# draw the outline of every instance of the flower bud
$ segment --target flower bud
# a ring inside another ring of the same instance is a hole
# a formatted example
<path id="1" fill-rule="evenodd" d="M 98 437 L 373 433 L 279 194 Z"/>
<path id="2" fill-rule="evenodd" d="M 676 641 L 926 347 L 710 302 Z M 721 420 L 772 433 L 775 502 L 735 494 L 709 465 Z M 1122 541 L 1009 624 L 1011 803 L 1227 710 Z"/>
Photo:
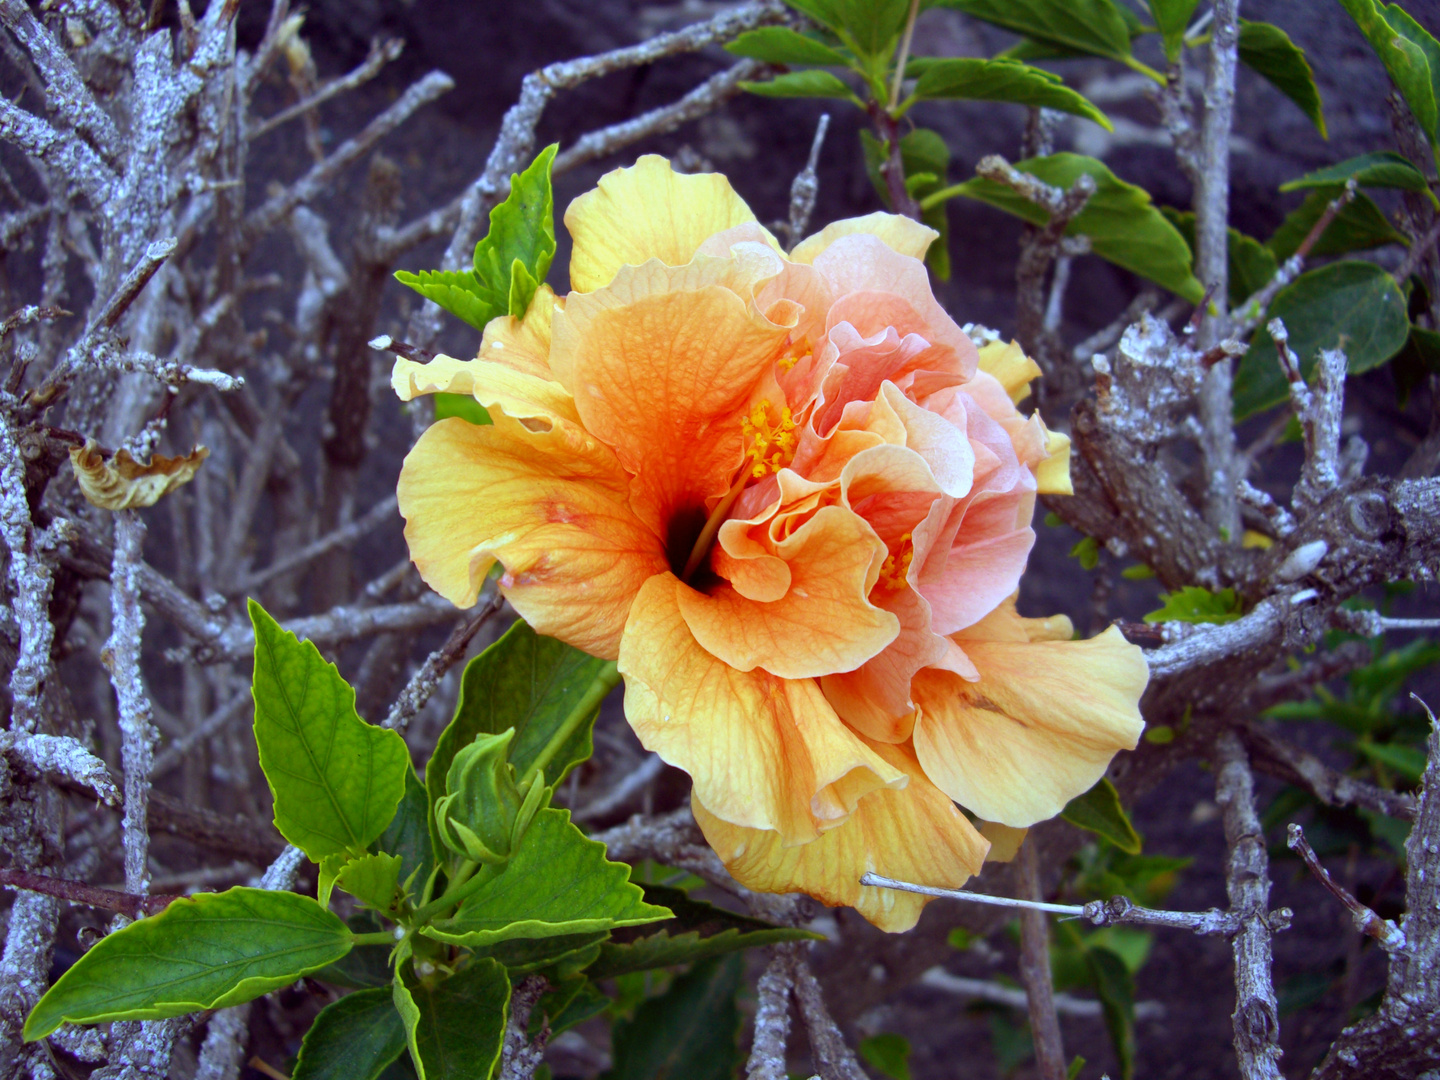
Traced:
<path id="1" fill-rule="evenodd" d="M 546 790 L 538 773 L 528 781 L 523 791 L 517 786 L 513 767 L 506 758 L 515 733 L 513 728 L 499 734 L 479 736 L 455 755 L 446 778 L 446 795 L 437 801 L 435 809 L 437 827 L 444 844 L 460 857 L 492 865 L 503 865 L 512 857 L 532 819 L 545 800 Z"/>

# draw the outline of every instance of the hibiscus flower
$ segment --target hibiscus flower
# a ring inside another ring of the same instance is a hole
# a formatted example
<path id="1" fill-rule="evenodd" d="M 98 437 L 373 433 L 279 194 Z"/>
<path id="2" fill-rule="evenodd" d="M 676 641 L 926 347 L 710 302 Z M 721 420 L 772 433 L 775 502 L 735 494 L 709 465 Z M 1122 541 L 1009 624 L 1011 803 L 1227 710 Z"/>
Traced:
<path id="1" fill-rule="evenodd" d="M 1015 408 L 1039 370 L 1017 347 L 994 343 L 980 351 L 934 299 L 922 260 L 936 233 L 909 219 L 881 213 L 835 223 L 785 253 L 721 175 L 680 175 L 654 155 L 607 176 L 568 208 L 572 291 L 562 300 L 542 285 L 524 318 L 491 321 L 475 360 L 397 361 L 393 383 L 402 398 L 439 391 L 473 394 L 495 421 L 483 427 L 452 417 L 431 426 L 405 460 L 398 491 L 411 555 L 427 583 L 459 606 L 471 606 L 496 559 L 507 599 L 536 630 L 618 663 L 628 720 L 643 745 L 693 778 L 693 813 L 712 846 L 742 885 L 853 906 L 886 931 L 911 928 L 927 898 L 858 884 L 866 871 L 933 886 L 957 887 L 981 868 L 989 845 L 967 815 L 1019 829 L 1052 816 L 1099 779 L 1116 751 L 1136 746 L 1147 667 L 1116 630 L 1075 642 L 1067 619 L 1021 619 L 1013 601 L 1032 543 L 1036 493 L 1068 493 L 1068 441 Z"/>

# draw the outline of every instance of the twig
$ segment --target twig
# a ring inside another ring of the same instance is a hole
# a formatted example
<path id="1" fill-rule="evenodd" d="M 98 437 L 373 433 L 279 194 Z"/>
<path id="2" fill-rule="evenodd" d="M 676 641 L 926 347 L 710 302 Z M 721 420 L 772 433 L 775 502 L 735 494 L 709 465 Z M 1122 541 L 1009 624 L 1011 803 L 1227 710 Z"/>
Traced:
<path id="1" fill-rule="evenodd" d="M 1153 309 L 1159 301 L 1159 294 L 1152 289 L 1145 289 L 1133 299 L 1122 314 L 1110 324 L 1083 340 L 1074 347 L 1071 355 L 1077 363 L 1088 362 L 1096 353 L 1106 351 L 1117 342 L 1127 328 Z"/>
<path id="2" fill-rule="evenodd" d="M 13 597 L 12 610 L 20 629 L 20 646 L 9 680 L 14 731 L 24 734 L 34 732 L 41 721 L 41 696 L 49 668 L 54 629 L 49 617 L 52 572 L 37 548 L 37 535 L 31 520 L 25 485 L 25 468 L 10 417 L 0 410 L 0 527 L 8 553 L 8 568 Z"/>
<path id="3" fill-rule="evenodd" d="M 1267 328 L 1275 342 L 1281 368 L 1287 377 L 1291 402 L 1302 429 L 1305 451 L 1301 475 L 1291 500 L 1298 511 L 1306 511 L 1317 505 L 1340 483 L 1339 446 L 1343 412 L 1346 357 L 1341 349 L 1322 349 L 1315 371 L 1315 386 L 1307 386 L 1301 371 L 1298 359 L 1288 343 L 1288 332 L 1282 320 L 1277 318 L 1271 320 Z"/>
<path id="4" fill-rule="evenodd" d="M 1337 609 L 1332 616 L 1332 620 L 1336 625 L 1355 633 L 1361 634 L 1367 637 L 1374 637 L 1389 631 L 1411 631 L 1440 629 L 1440 618 L 1399 618 L 1383 616 L 1373 610 L 1353 611 L 1345 609 Z"/>
<path id="5" fill-rule="evenodd" d="M 397 499 L 392 495 L 381 500 L 363 515 L 307 545 L 298 551 L 292 552 L 244 578 L 236 587 L 236 593 L 252 593 L 277 577 L 296 570 L 337 547 L 348 546 L 386 522 L 393 520 Z"/>
<path id="6" fill-rule="evenodd" d="M 14 759 L 39 775 L 50 779 L 67 780 L 92 793 L 94 797 L 111 806 L 119 806 L 122 800 L 105 764 L 74 738 L 19 731 L 0 732 L 0 752 Z"/>
<path id="7" fill-rule="evenodd" d="M 1028 1008 L 1028 999 L 1024 990 L 996 982 L 954 975 L 942 967 L 936 966 L 925 971 L 918 980 L 921 985 L 963 997 L 988 1002 L 1022 1010 Z M 1053 999 L 1054 1008 L 1059 1015 L 1099 1019 L 1103 1014 L 1102 1004 L 1097 1000 L 1075 997 L 1063 992 L 1054 994 Z M 1142 1001 L 1135 1004 L 1136 1019 L 1162 1019 L 1166 1008 L 1160 1002 Z"/>
<path id="8" fill-rule="evenodd" d="M 1312 873 L 1333 896 L 1350 911 L 1358 931 L 1375 939 L 1385 951 L 1392 953 L 1405 947 L 1405 936 L 1393 922 L 1383 919 L 1371 909 L 1358 901 L 1350 892 L 1333 880 L 1306 839 L 1300 825 L 1291 822 L 1287 828 L 1287 846 L 1303 860 Z"/>
<path id="9" fill-rule="evenodd" d="M 654 781 L 664 771 L 665 763 L 657 754 L 652 753 L 647 755 L 640 765 L 628 770 L 621 780 L 601 797 L 573 811 L 572 820 L 579 822 L 596 820 L 606 817 L 625 805 L 636 793 Z"/>
<path id="10" fill-rule="evenodd" d="M 404 732 L 410 722 L 434 692 L 445 673 L 464 653 L 473 637 L 504 605 L 504 597 L 497 590 L 490 598 L 460 621 L 443 644 L 429 655 L 412 677 L 393 705 L 382 726 Z"/>
<path id="11" fill-rule="evenodd" d="M 131 920 L 159 912 L 178 897 L 170 895 L 148 895 L 141 893 L 115 891 L 16 869 L 0 869 L 0 886 L 41 894 L 69 902 L 121 913 Z"/>
<path id="12" fill-rule="evenodd" d="M 852 1051 L 847 1044 L 825 1005 L 821 988 L 807 962 L 797 956 L 794 965 L 794 990 L 801 1018 L 805 1025 L 814 1058 L 822 1080 L 867 1080 Z"/>
<path id="13" fill-rule="evenodd" d="M 1294 531 L 1296 524 L 1294 517 L 1288 510 L 1280 505 L 1267 493 L 1255 487 L 1247 479 L 1242 479 L 1237 486 L 1237 496 L 1242 504 L 1248 506 L 1262 514 L 1269 522 L 1277 537 L 1284 539 Z"/>
<path id="14" fill-rule="evenodd" d="M 754 1023 L 752 1047 L 746 1068 L 746 1080 L 786 1080 L 787 1043 L 790 1030 L 789 1000 L 794 981 L 795 949 L 785 944 L 771 947 L 771 959 L 756 986 L 758 1002 Z"/>
<path id="15" fill-rule="evenodd" d="M 550 1032 L 547 1022 L 532 1042 L 529 1037 L 528 1028 L 534 1008 L 549 987 L 546 977 L 537 974 L 527 976 L 513 991 L 510 1002 L 510 1013 L 505 1030 L 501 1062 L 497 1080 L 530 1080 L 543 1059 Z"/>
<path id="16" fill-rule="evenodd" d="M 1288 926 L 1289 912 L 1267 913 L 1270 885 L 1265 839 L 1254 805 L 1253 779 L 1244 745 L 1233 731 L 1222 731 L 1215 742 L 1217 772 L 1216 789 L 1230 852 L 1226 878 L 1232 913 L 1240 919 L 1240 928 L 1233 941 L 1237 1005 L 1233 1017 L 1236 1052 L 1242 1080 L 1280 1080 L 1280 1060 L 1278 1007 L 1271 976 L 1271 940 L 1273 932 Z"/>
<path id="17" fill-rule="evenodd" d="M 1055 1004 L 1050 964 L 1049 932 L 1045 913 L 1026 907 L 1019 914 L 1021 941 L 1020 973 L 1026 996 L 1038 1072 L 1041 1080 L 1065 1080 L 1067 1067 Z M 1021 846 L 1017 859 L 1016 886 L 1028 899 L 1038 901 L 1042 895 L 1037 851 L 1032 833 Z"/>
<path id="18" fill-rule="evenodd" d="M 806 166 L 797 174 L 791 185 L 789 217 L 787 224 L 787 236 L 791 249 L 803 239 L 816 202 L 818 191 L 817 164 L 831 118 L 827 113 L 820 116 Z"/>
<path id="19" fill-rule="evenodd" d="M 253 703 L 251 692 L 248 688 L 233 697 L 180 737 L 176 739 L 155 756 L 152 771 L 152 777 L 161 777 L 183 762 L 191 749 L 213 737 L 229 724 L 244 715 Z"/>
<path id="20" fill-rule="evenodd" d="M 1252 763 L 1257 769 L 1304 788 L 1328 805 L 1337 806 L 1352 805 L 1375 811 L 1401 820 L 1414 821 L 1417 801 L 1411 794 L 1388 791 L 1331 769 L 1317 758 L 1254 725 L 1248 725 L 1241 730 L 1252 757 Z"/>
<path id="21" fill-rule="evenodd" d="M 1417 271 L 1424 260 L 1440 241 L 1440 216 L 1435 221 L 1423 236 L 1414 241 L 1392 276 L 1403 286 L 1407 279 Z"/>
<path id="22" fill-rule="evenodd" d="M 284 109 L 247 131 L 245 136 L 252 142 L 290 120 L 316 108 L 333 97 L 359 87 L 379 73 L 385 65 L 397 59 L 403 51 L 404 41 L 396 37 L 380 42 L 372 42 L 371 50 L 365 61 L 347 74 L 329 81 L 310 96 Z"/>

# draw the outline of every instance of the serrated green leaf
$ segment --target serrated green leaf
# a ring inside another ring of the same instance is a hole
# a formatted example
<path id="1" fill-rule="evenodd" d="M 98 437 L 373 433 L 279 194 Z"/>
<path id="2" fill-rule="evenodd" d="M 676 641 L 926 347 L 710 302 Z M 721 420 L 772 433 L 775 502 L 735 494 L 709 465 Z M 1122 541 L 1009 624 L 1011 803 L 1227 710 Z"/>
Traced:
<path id="1" fill-rule="evenodd" d="M 1429 188 L 1425 178 L 1408 159 L 1394 152 L 1384 151 L 1363 154 L 1309 173 L 1280 185 L 1280 192 L 1318 188 L 1332 189 L 1353 178 L 1360 187 L 1392 188 L 1427 193 Z"/>
<path id="2" fill-rule="evenodd" d="M 1110 781 L 1103 777 L 1090 790 L 1070 801 L 1061 813 L 1061 817 L 1072 824 L 1101 836 L 1121 850 L 1132 855 L 1140 853 L 1142 842 L 1120 803 L 1118 793 Z"/>
<path id="3" fill-rule="evenodd" d="M 435 420 L 456 416 L 478 426 L 487 425 L 493 423 L 487 409 L 469 395 L 446 393 L 437 393 L 433 396 Z"/>
<path id="4" fill-rule="evenodd" d="M 836 98 L 850 101 L 863 108 L 863 103 L 848 85 L 831 72 L 820 69 L 808 69 L 781 74 L 765 82 L 746 81 L 739 84 L 745 91 L 762 96 L 780 98 Z"/>
<path id="5" fill-rule="evenodd" d="M 437 982 L 407 980 L 404 989 L 411 1002 L 411 1050 L 421 1080 L 488 1080 L 498 1061 L 503 1042 L 511 987 L 503 967 L 491 959 L 474 959 L 456 974 Z"/>
<path id="6" fill-rule="evenodd" d="M 952 8 L 1029 38 L 1064 50 L 1125 61 L 1131 57 L 1130 27 L 1119 6 L 1110 0 L 939 0 L 936 6 Z"/>
<path id="7" fill-rule="evenodd" d="M 896 41 L 904 26 L 910 5 L 910 0 L 839 0 L 839 7 L 843 14 L 843 28 L 862 56 L 875 57 L 892 52 Z"/>
<path id="8" fill-rule="evenodd" d="M 253 694 L 255 702 L 255 733 L 260 763 L 273 797 L 275 824 L 283 836 L 317 862 L 327 855 L 346 853 L 360 857 L 393 819 L 411 766 L 405 742 L 398 733 L 369 725 L 356 714 L 354 691 L 310 641 L 302 642 L 281 627 L 252 599 L 248 606 L 255 635 Z"/>
<path id="9" fill-rule="evenodd" d="M 1214 592 L 1201 587 L 1189 586 L 1167 594 L 1161 594 L 1162 608 L 1145 615 L 1145 620 L 1151 622 L 1176 621 L 1190 623 L 1230 623 L 1243 615 L 1243 604 L 1232 587 Z"/>
<path id="10" fill-rule="evenodd" d="M 1356 193 L 1352 200 L 1340 210 L 1317 240 L 1309 253 L 1313 257 L 1343 254 L 1393 243 L 1404 244 L 1408 242 L 1373 201 L 1364 193 Z M 1303 203 L 1288 215 L 1266 244 L 1279 260 L 1283 261 L 1293 255 L 1325 212 L 1330 202 L 1342 192 L 1340 186 L 1313 189 Z"/>
<path id="11" fill-rule="evenodd" d="M 352 947 L 352 934 L 343 922 L 311 898 L 292 893 L 237 887 L 227 891 L 174 900 L 161 914 L 139 920 L 101 939 L 72 965 L 39 1001 L 25 1022 L 24 1037 L 28 1042 L 49 1035 L 63 1023 L 97 1023 L 122 1019 L 160 1019 L 249 1001 L 342 958 Z"/>
<path id="12" fill-rule="evenodd" d="M 1161 34 L 1166 58 L 1172 63 L 1179 57 L 1183 49 L 1184 36 L 1195 10 L 1198 5 L 1198 0 L 1147 0 L 1148 6 L 1157 28 Z"/>
<path id="13" fill-rule="evenodd" d="M 1232 227 L 1228 229 L 1227 249 L 1228 281 L 1228 296 L 1232 308 L 1242 303 L 1273 278 L 1279 266 L 1276 256 L 1266 245 Z M 1161 211 L 1169 222 L 1176 227 L 1193 251 L 1195 247 L 1195 216 L 1193 212 L 1176 210 L 1170 207 L 1162 207 Z"/>
<path id="14" fill-rule="evenodd" d="M 509 291 L 502 293 L 483 282 L 472 271 L 422 271 L 418 273 L 401 270 L 395 272 L 396 279 L 470 325 L 482 331 L 491 319 L 505 313 Z"/>
<path id="15" fill-rule="evenodd" d="M 544 149 L 522 173 L 512 175 L 509 196 L 491 210 L 488 234 L 477 243 L 473 260 L 476 277 L 494 292 L 502 308 L 495 313 L 523 317 L 538 283 L 545 279 L 556 251 L 553 198 L 550 171 L 559 144 L 552 144 Z M 514 270 L 517 262 L 527 277 L 517 289 Z"/>
<path id="16" fill-rule="evenodd" d="M 1107 948 L 1094 946 L 1085 949 L 1085 956 L 1093 985 L 1100 1000 L 1104 1019 L 1120 1064 L 1121 1080 L 1133 1080 L 1135 1048 L 1134 1023 L 1134 980 L 1122 959 Z"/>
<path id="17" fill-rule="evenodd" d="M 894 1080 L 912 1080 L 908 1062 L 911 1050 L 908 1040 L 896 1033 L 881 1033 L 862 1040 L 857 1047 L 861 1057 L 884 1076 Z"/>
<path id="18" fill-rule="evenodd" d="M 291 1080 L 374 1080 L 406 1049 L 405 1027 L 394 1006 L 392 994 L 388 986 L 350 994 L 326 1006 L 316 1017 L 302 1042 Z"/>
<path id="19" fill-rule="evenodd" d="M 612 1039 L 614 1064 L 604 1080 L 731 1080 L 741 1064 L 738 1042 L 741 1018 L 735 1001 L 745 968 L 741 957 L 733 956 L 701 962 L 675 980 L 665 994 L 640 1003 L 632 1020 L 616 1022 Z"/>
<path id="20" fill-rule="evenodd" d="M 673 918 L 625 935 L 626 940 L 612 940 L 601 945 L 598 959 L 585 970 L 594 979 L 614 977 L 633 972 L 698 961 L 748 948 L 794 940 L 820 939 L 820 935 L 800 929 L 774 926 L 759 920 L 739 915 L 689 897 L 684 890 L 643 883 L 645 901 L 671 909 Z"/>
<path id="21" fill-rule="evenodd" d="M 1096 182 L 1096 192 L 1066 230 L 1066 235 L 1085 235 L 1091 238 L 1092 250 L 1104 259 L 1157 283 L 1193 303 L 1200 303 L 1205 290 L 1191 270 L 1191 252 L 1184 239 L 1156 208 L 1145 190 L 1117 178 L 1102 161 L 1069 152 L 1018 162 L 1016 168 L 1060 189 L 1067 191 L 1080 175 L 1090 175 Z M 1049 218 L 1045 211 L 1006 186 L 978 176 L 947 191 L 983 201 L 1034 224 L 1044 224 Z"/>
<path id="22" fill-rule="evenodd" d="M 970 58 L 949 58 L 929 64 L 915 85 L 914 96 L 918 100 L 955 99 L 1009 102 L 1032 107 L 1043 107 L 1074 114 L 1093 121 L 1107 130 L 1113 130 L 1112 124 L 1104 114 L 1083 96 L 1066 86 L 1060 77 L 1037 67 L 1010 60 L 989 60 Z"/>
<path id="23" fill-rule="evenodd" d="M 1310 64 L 1304 53 L 1281 28 L 1267 23 L 1241 20 L 1239 29 L 1238 59 L 1264 78 L 1299 107 L 1315 125 L 1322 136 L 1328 138 L 1322 103 Z"/>
<path id="24" fill-rule="evenodd" d="M 774 64 L 796 65 L 846 66 L 850 59 L 813 36 L 801 33 L 788 27 L 770 26 L 747 31 L 724 47 L 735 55 Z"/>
<path id="25" fill-rule="evenodd" d="M 843 28 L 845 12 L 845 0 L 785 0 L 786 4 L 819 25 L 838 32 Z"/>
<path id="26" fill-rule="evenodd" d="M 402 860 L 397 856 L 381 852 L 367 855 L 349 862 L 336 875 L 335 885 L 378 911 L 386 912 L 393 911 L 399 898 L 399 885 Z"/>
<path id="27" fill-rule="evenodd" d="M 1440 57 L 1423 42 L 1426 37 L 1431 45 L 1435 41 L 1396 4 L 1378 3 L 1374 0 L 1340 0 L 1378 55 L 1424 133 L 1434 146 L 1437 142 L 1437 129 L 1440 125 L 1440 92 L 1436 87 L 1440 71 L 1431 71 L 1431 56 L 1436 55 L 1436 68 L 1440 69 Z"/>
<path id="28" fill-rule="evenodd" d="M 1267 311 L 1266 319 L 1283 318 L 1304 376 L 1309 379 L 1321 349 L 1344 347 L 1351 375 L 1372 369 L 1390 359 L 1405 345 L 1409 331 L 1403 294 L 1393 278 L 1379 267 L 1369 262 L 1341 261 L 1306 273 L 1277 295 Z M 1273 340 L 1264 327 L 1257 331 L 1237 369 L 1234 384 L 1234 411 L 1237 421 L 1288 399 L 1288 384 L 1279 363 Z"/>
<path id="29" fill-rule="evenodd" d="M 606 861 L 604 844 L 589 840 L 569 821 L 569 811 L 547 808 L 537 814 L 520 849 L 503 870 L 468 897 L 450 919 L 438 920 L 421 932 L 443 942 L 478 947 L 516 938 L 542 938 L 585 933 L 654 922 L 671 917 L 668 909 L 647 904 L 639 887 L 629 882 L 627 866 Z"/>
<path id="30" fill-rule="evenodd" d="M 406 772 L 404 793 L 394 816 L 376 844 L 378 850 L 400 857 L 399 883 L 417 895 L 423 888 L 434 866 L 435 853 L 431 845 L 429 826 L 429 798 L 423 783 L 411 768 Z"/>
<path id="31" fill-rule="evenodd" d="M 523 974 L 557 965 L 577 969 L 589 966 L 599 954 L 598 946 L 610 936 L 607 930 L 537 939 L 511 939 L 475 949 L 475 956 L 488 956 L 500 963 L 513 975 Z"/>
<path id="32" fill-rule="evenodd" d="M 948 171 L 950 155 L 943 137 L 931 129 L 915 128 L 900 139 L 902 166 L 907 177 L 906 186 L 912 196 L 920 200 L 937 190 L 944 184 Z M 938 232 L 939 236 L 927 251 L 925 261 L 940 281 L 947 281 L 950 276 L 950 260 L 948 250 L 948 216 L 944 204 L 922 209 L 922 222 Z M 893 209 L 888 186 L 880 169 L 887 156 L 886 146 L 867 131 L 862 130 L 860 134 L 868 176 L 885 206 Z M 926 175 L 933 176 L 933 180 L 912 186 L 912 179 Z"/>

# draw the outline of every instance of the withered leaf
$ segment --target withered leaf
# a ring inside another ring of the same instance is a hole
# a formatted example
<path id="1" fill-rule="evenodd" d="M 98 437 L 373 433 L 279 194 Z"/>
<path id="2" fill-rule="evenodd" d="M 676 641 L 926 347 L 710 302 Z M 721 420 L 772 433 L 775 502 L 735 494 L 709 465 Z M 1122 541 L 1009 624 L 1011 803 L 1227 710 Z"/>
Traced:
<path id="1" fill-rule="evenodd" d="M 92 505 L 114 511 L 151 506 L 162 497 L 190 480 L 209 453 L 206 447 L 198 446 L 187 455 L 176 457 L 154 455 L 148 463 L 139 462 L 125 449 L 119 450 L 109 459 L 94 440 L 87 440 L 84 446 L 70 449 L 70 457 L 81 491 Z"/>

